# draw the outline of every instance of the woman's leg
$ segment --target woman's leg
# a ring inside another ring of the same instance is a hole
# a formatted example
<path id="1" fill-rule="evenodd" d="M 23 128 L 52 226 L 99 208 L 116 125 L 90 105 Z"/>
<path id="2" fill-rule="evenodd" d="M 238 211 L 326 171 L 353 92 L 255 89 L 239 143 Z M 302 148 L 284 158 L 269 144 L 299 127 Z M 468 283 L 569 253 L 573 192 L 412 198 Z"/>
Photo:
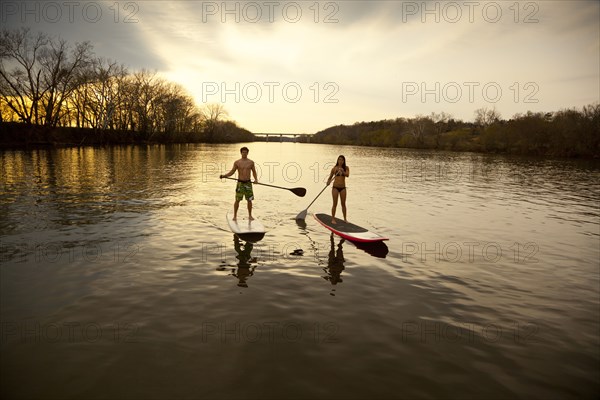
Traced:
<path id="1" fill-rule="evenodd" d="M 340 194 L 342 210 L 344 219 L 347 223 L 346 210 L 346 203 L 347 189 L 344 189 Z"/>
<path id="2" fill-rule="evenodd" d="M 332 187 L 332 196 L 333 200 L 332 213 L 332 223 L 336 223 L 335 221 L 335 217 L 338 199 L 339 194 L 338 190 L 334 187 Z"/>

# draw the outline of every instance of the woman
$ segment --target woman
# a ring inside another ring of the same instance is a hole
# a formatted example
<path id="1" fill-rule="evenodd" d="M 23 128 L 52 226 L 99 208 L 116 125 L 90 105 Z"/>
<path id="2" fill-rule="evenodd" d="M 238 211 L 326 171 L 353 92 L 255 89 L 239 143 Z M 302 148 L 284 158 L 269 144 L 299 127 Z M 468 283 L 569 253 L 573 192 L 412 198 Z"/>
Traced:
<path id="1" fill-rule="evenodd" d="M 344 219 L 347 223 L 346 214 L 346 200 L 347 190 L 345 184 L 345 178 L 349 176 L 349 168 L 346 164 L 345 156 L 339 155 L 336 165 L 332 169 L 326 185 L 329 185 L 333 179 L 332 195 L 333 199 L 332 216 L 332 224 L 336 223 L 335 217 L 338 200 L 340 197 Z"/>

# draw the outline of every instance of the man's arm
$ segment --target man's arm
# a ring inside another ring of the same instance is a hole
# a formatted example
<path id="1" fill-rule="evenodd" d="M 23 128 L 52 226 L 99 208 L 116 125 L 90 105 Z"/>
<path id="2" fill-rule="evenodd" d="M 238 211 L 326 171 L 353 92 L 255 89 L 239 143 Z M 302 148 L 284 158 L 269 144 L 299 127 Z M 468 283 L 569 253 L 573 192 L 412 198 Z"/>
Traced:
<path id="1" fill-rule="evenodd" d="M 232 169 L 226 174 L 220 175 L 220 179 L 228 177 L 234 174 L 237 169 L 238 169 L 237 162 L 238 161 L 234 162 Z"/>
<path id="2" fill-rule="evenodd" d="M 257 183 L 258 181 L 257 174 L 256 170 L 255 165 L 253 162 L 252 165 L 251 170 L 254 177 L 254 182 Z"/>

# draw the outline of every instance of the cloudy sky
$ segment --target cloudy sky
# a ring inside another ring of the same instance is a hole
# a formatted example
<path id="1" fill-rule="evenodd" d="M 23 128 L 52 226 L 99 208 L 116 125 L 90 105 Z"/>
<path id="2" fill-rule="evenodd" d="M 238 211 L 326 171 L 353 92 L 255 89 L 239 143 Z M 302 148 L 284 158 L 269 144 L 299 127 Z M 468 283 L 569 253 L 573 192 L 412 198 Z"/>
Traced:
<path id="1" fill-rule="evenodd" d="M 529 111 L 550 111 L 581 106 L 600 101 L 600 2 L 596 1 L 296 1 L 213 2 L 209 1 L 2 1 L 0 5 L 2 26 L 9 28 L 24 26 L 63 38 L 72 43 L 88 40 L 93 43 L 96 55 L 123 63 L 131 70 L 148 69 L 184 86 L 198 103 L 223 103 L 232 120 L 253 132 L 312 133 L 333 125 L 444 112 L 466 121 L 472 121 L 475 110 L 482 107 L 495 108 L 505 118 Z"/>

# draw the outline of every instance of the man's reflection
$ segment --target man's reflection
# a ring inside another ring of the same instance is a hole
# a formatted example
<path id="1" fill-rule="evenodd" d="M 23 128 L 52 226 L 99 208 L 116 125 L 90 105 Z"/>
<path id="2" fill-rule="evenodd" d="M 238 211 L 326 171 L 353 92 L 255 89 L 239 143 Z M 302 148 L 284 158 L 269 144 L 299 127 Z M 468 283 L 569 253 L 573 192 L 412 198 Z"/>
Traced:
<path id="1" fill-rule="evenodd" d="M 334 240 L 334 234 L 332 233 L 330 237 L 330 241 L 331 247 L 330 251 L 328 255 L 328 266 L 323 270 L 328 274 L 323 278 L 329 281 L 333 285 L 337 285 L 338 282 L 343 282 L 341 275 L 344 268 L 344 264 L 345 260 L 343 254 L 343 244 L 345 241 L 345 239 L 341 239 L 336 248 Z M 335 290 L 334 288 L 330 294 L 333 296 Z"/>
<path id="2" fill-rule="evenodd" d="M 252 257 L 251 253 L 254 246 L 252 242 L 248 241 L 243 241 L 236 235 L 234 235 L 234 248 L 237 253 L 236 257 L 238 260 L 237 269 L 231 274 L 239 279 L 238 286 L 241 287 L 248 287 L 246 280 L 251 276 L 252 276 L 255 268 L 252 264 L 256 263 L 257 259 Z"/>

